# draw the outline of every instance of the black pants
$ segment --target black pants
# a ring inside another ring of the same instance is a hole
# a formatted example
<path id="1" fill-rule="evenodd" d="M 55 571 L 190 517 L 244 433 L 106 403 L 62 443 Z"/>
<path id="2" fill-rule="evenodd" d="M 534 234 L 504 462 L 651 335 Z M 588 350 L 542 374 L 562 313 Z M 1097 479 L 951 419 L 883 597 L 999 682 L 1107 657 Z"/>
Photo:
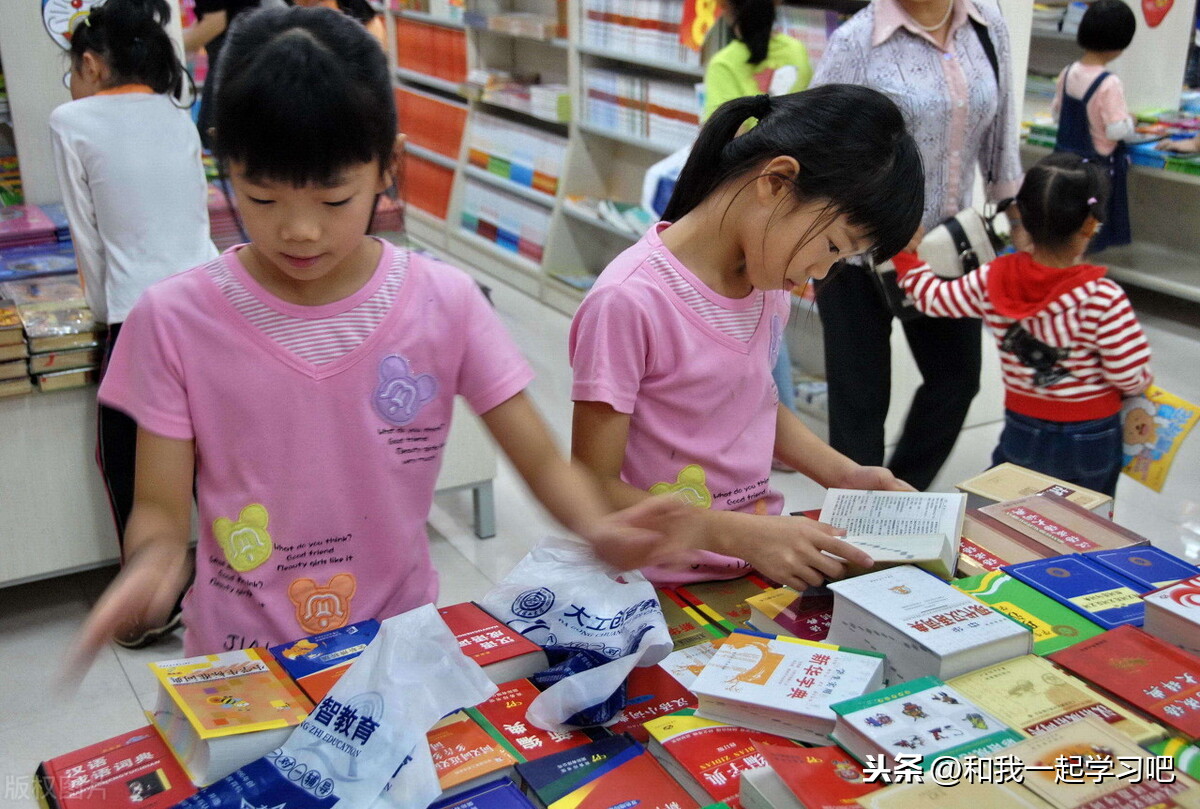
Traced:
<path id="1" fill-rule="evenodd" d="M 136 422 L 124 413 L 101 404 L 98 407 L 98 428 L 97 459 L 104 482 L 115 524 L 119 546 L 123 555 L 125 529 L 133 504 L 137 427 Z M 120 331 L 120 324 L 111 324 L 108 328 L 101 374 L 102 379 Z"/>
<path id="2" fill-rule="evenodd" d="M 860 464 L 876 466 L 884 464 L 884 423 L 888 410 L 891 380 L 890 339 L 893 317 L 868 270 L 856 265 L 844 265 L 818 286 L 817 306 L 823 329 L 830 422 L 830 445 Z M 901 324 L 923 380 L 914 397 L 898 443 L 887 466 L 898 477 L 923 491 L 928 488 L 953 448 L 979 384 L 981 357 L 981 322 L 977 319 L 958 320 L 923 317 Z"/>

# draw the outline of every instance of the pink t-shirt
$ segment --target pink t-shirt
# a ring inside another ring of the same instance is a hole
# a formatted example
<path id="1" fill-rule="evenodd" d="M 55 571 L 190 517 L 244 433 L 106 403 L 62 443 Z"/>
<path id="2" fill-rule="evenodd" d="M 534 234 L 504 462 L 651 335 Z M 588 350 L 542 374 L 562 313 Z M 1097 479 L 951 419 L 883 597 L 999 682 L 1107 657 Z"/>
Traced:
<path id="1" fill-rule="evenodd" d="M 1130 119 L 1121 81 L 1117 75 L 1111 73 L 1096 90 L 1087 106 L 1090 133 L 1097 153 L 1101 155 L 1111 155 L 1118 142 L 1107 137 L 1107 127 Z M 1065 89 L 1068 94 L 1077 99 L 1082 99 L 1094 81 L 1107 69 L 1103 66 L 1082 64 L 1076 61 L 1063 70 L 1057 77 L 1055 95 L 1051 107 L 1052 114 L 1057 120 L 1062 104 L 1062 95 L 1064 91 L 1064 77 L 1067 78 Z"/>
<path id="2" fill-rule="evenodd" d="M 753 294 L 742 299 L 724 298 L 707 287 L 666 249 L 658 235 L 667 224 L 660 223 L 608 265 L 575 314 L 570 337 L 570 358 L 574 374 L 572 400 L 604 402 L 631 418 L 621 478 L 632 486 L 655 493 L 674 492 L 700 507 L 773 515 L 782 512 L 782 496 L 768 487 L 776 428 L 778 396 L 771 374 L 789 312 L 789 296 L 781 291 Z M 655 263 L 666 262 L 711 304 L 733 314 L 764 302 L 756 330 L 747 343 L 728 335 L 672 289 Z M 644 571 L 655 584 L 671 584 L 742 575 L 748 570 L 744 560 L 698 550 L 689 564 L 673 568 L 655 567 Z"/>
<path id="3" fill-rule="evenodd" d="M 415 253 L 408 256 L 408 271 L 390 312 L 362 343 L 338 359 L 318 366 L 305 361 L 262 332 L 235 309 L 213 280 L 221 261 L 259 301 L 282 314 L 313 320 L 335 316 L 371 297 L 403 254 L 385 242 L 381 261 L 370 281 L 351 297 L 313 308 L 279 300 L 254 281 L 233 252 L 150 287 L 126 320 L 98 397 L 104 404 L 127 412 L 143 428 L 168 438 L 195 440 L 199 534 L 195 582 L 184 603 L 186 655 L 280 643 L 368 618 L 385 618 L 435 600 L 438 586 L 424 530 L 457 393 L 477 412 L 485 413 L 524 389 L 533 374 L 475 283 L 463 272 Z"/>

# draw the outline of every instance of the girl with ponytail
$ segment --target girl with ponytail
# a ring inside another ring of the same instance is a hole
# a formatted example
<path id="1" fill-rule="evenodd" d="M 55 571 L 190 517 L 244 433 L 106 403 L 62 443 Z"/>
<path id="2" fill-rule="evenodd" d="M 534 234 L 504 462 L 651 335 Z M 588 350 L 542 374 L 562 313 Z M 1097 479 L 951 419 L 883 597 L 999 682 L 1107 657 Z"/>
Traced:
<path id="1" fill-rule="evenodd" d="M 70 68 L 64 79 L 74 100 L 55 108 L 49 120 L 57 173 L 87 300 L 98 323 L 108 325 L 102 374 L 129 310 L 147 287 L 161 279 L 217 256 L 209 232 L 206 185 L 197 131 L 186 108 L 192 96 L 191 80 L 164 28 L 170 13 L 165 0 L 106 0 L 78 23 L 71 35 Z M 101 405 L 98 416 L 98 458 L 108 492 L 121 548 L 124 544 L 124 528 L 132 506 L 136 424 L 125 414 Z M 136 647 L 155 638 L 155 631 L 118 638 Z M 170 629 L 173 621 L 152 630 Z"/>
<path id="2" fill-rule="evenodd" d="M 866 252 L 883 261 L 902 249 L 918 228 L 923 202 L 923 175 L 918 151 L 895 104 L 874 90 L 846 85 L 832 85 L 795 94 L 746 96 L 725 103 L 708 119 L 678 179 L 663 220 L 607 267 L 580 306 L 570 333 L 574 409 L 573 452 L 599 476 L 614 506 L 628 506 L 658 493 L 674 493 L 694 505 L 691 549 L 678 563 L 644 570 L 660 585 L 737 576 L 754 567 L 775 580 L 802 589 L 843 573 L 842 558 L 870 566 L 870 559 L 836 538 L 837 530 L 805 518 L 782 516 L 782 497 L 768 485 L 773 457 L 829 488 L 910 489 L 884 468 L 860 466 L 819 440 L 779 399 L 771 374 L 790 310 L 789 293 L 827 275 L 837 262 Z"/>
<path id="3" fill-rule="evenodd" d="M 705 71 L 705 119 L 725 102 L 742 96 L 759 94 L 780 95 L 800 91 L 807 87 L 813 74 L 805 46 L 798 39 L 773 31 L 776 18 L 776 0 L 724 0 L 724 7 L 735 39 L 711 57 Z"/>

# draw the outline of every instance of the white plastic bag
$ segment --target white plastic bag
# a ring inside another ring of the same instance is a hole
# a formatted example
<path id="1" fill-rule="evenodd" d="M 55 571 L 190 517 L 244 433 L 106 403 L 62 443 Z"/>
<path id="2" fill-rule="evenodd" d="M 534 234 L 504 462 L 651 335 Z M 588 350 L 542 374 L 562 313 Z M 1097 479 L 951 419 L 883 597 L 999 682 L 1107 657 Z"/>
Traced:
<path id="1" fill-rule="evenodd" d="M 661 217 L 672 192 L 676 181 L 692 149 L 691 143 L 647 168 L 643 181 L 641 206 Z"/>
<path id="2" fill-rule="evenodd" d="M 672 643 L 653 587 L 639 571 L 619 572 L 600 561 L 586 543 L 559 537 L 543 538 L 479 603 L 488 613 L 541 646 L 558 646 L 600 652 L 610 661 L 589 670 L 576 673 L 550 686 L 531 703 L 526 719 L 537 727 L 552 731 L 567 730 L 566 719 L 605 700 L 618 690 L 634 667 L 654 665 L 672 651 Z"/>

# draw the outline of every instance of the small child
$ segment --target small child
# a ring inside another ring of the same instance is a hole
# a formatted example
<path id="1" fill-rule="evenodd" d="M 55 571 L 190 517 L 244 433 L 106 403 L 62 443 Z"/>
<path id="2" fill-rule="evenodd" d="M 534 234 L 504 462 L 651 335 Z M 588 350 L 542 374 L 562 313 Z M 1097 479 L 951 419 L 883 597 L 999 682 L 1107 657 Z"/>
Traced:
<path id="1" fill-rule="evenodd" d="M 1151 381 L 1149 346 L 1126 296 L 1117 284 L 1105 278 L 1105 267 L 1079 263 L 1081 255 L 1105 219 L 1108 182 L 1105 171 L 1095 163 L 1070 153 L 1051 153 L 1028 171 L 1015 201 L 1033 246 L 1032 253 L 1007 254 L 960 278 L 942 281 L 911 252 L 895 257 L 901 285 L 922 312 L 937 317 L 982 317 L 999 344 L 1006 395 L 1006 419 L 1000 441 L 992 456 L 993 465 L 1008 461 L 1113 496 L 1122 463 L 1122 433 L 1120 419 L 1122 399 L 1142 392 Z"/>
<path id="2" fill-rule="evenodd" d="M 764 93 L 779 95 L 800 91 L 809 85 L 813 72 L 804 44 L 792 37 L 773 30 L 777 15 L 775 0 L 723 0 L 734 38 L 731 42 L 712 56 L 706 68 L 704 81 L 705 95 L 705 120 L 722 104 L 734 98 Z"/>
<path id="3" fill-rule="evenodd" d="M 88 303 L 98 322 L 107 325 L 103 364 L 111 357 L 125 318 L 146 287 L 218 255 L 210 237 L 206 184 L 199 139 L 186 104 L 190 80 L 164 27 L 170 12 L 165 0 L 110 0 L 94 8 L 75 28 L 71 39 L 69 85 L 73 100 L 54 109 L 49 122 L 56 170 Z M 114 517 L 119 547 L 123 548 L 126 524 L 132 507 L 137 426 L 126 413 L 98 405 L 98 459 Z M 174 628 L 178 614 L 151 632 L 117 639 L 122 645 L 137 648 Z"/>
<path id="4" fill-rule="evenodd" d="M 574 403 L 573 452 L 599 476 L 614 505 L 629 506 L 657 493 L 673 493 L 695 506 L 693 552 L 682 564 L 645 570 L 657 584 L 742 576 L 750 565 L 776 580 L 802 589 L 845 572 L 839 557 L 869 567 L 870 558 L 838 539 L 835 528 L 803 518 L 782 516 L 782 497 L 768 485 L 773 457 L 828 487 L 911 490 L 884 468 L 859 466 L 816 437 L 791 410 L 781 406 L 771 374 L 790 311 L 790 292 L 826 275 L 839 260 L 870 251 L 884 260 L 904 246 L 920 224 L 924 186 L 918 150 L 895 104 L 875 90 L 849 85 L 830 85 L 796 94 L 747 96 L 724 103 L 706 122 L 679 177 L 663 219 L 605 269 L 575 315 L 570 337 Z M 739 134 L 750 117 L 758 124 Z"/>
<path id="5" fill-rule="evenodd" d="M 127 565 L 95 606 L 73 650 L 78 673 L 112 634 L 164 613 L 186 581 L 193 485 L 200 515 L 195 580 L 183 603 L 184 653 L 190 655 L 278 643 L 368 618 L 383 619 L 436 600 L 438 584 L 425 527 L 457 394 L 473 407 L 533 492 L 556 518 L 624 570 L 671 545 L 656 527 L 683 508 L 664 499 L 631 515 L 611 516 L 592 477 L 564 459 L 524 391 L 533 374 L 476 284 L 462 271 L 364 234 L 379 195 L 392 184 L 402 152 L 386 54 L 358 22 L 327 8 L 263 9 L 237 18 L 222 54 L 215 112 L 214 153 L 224 163 L 251 242 L 150 288 L 134 308 L 99 394 L 104 404 L 129 412 L 139 425 L 135 500 L 127 537 Z"/>
<path id="6" fill-rule="evenodd" d="M 1096 252 L 1106 247 L 1127 244 L 1131 241 L 1126 182 L 1129 161 L 1123 141 L 1134 134 L 1134 122 L 1128 111 L 1120 78 L 1104 69 L 1107 64 L 1121 55 L 1131 42 L 1137 26 L 1133 10 L 1123 0 L 1093 0 L 1079 24 L 1076 43 L 1085 51 L 1083 57 L 1065 68 L 1058 78 L 1052 112 L 1058 120 L 1057 151 L 1068 151 L 1096 161 L 1107 168 L 1109 175 L 1109 201 L 1103 228 L 1088 247 L 1088 252 Z"/>

